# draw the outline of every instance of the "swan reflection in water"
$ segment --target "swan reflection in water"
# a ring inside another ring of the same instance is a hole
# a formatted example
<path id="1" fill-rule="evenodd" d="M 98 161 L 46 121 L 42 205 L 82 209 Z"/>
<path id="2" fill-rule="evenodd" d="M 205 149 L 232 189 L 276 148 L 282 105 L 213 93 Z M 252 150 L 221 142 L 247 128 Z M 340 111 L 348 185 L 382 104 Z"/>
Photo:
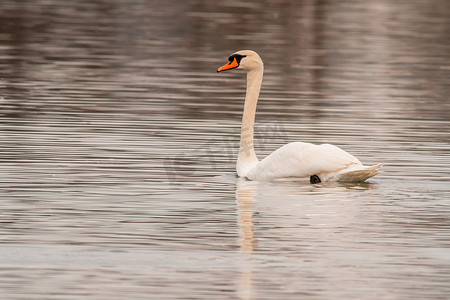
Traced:
<path id="1" fill-rule="evenodd" d="M 347 202 L 339 206 L 342 210 L 332 211 L 337 206 L 329 206 L 328 211 L 320 212 L 324 207 L 312 208 L 311 199 L 318 199 L 324 202 L 340 200 L 345 201 L 353 197 L 357 198 L 357 194 L 349 197 L 351 190 L 363 191 L 377 188 L 376 184 L 368 182 L 348 184 L 336 183 L 318 184 L 312 185 L 307 182 L 280 181 L 271 183 L 255 181 L 250 181 L 244 178 L 236 178 L 236 197 L 239 234 L 238 241 L 240 252 L 244 255 L 240 273 L 237 283 L 237 290 L 239 299 L 255 299 L 253 294 L 256 274 L 255 269 L 259 259 L 253 256 L 258 250 L 258 235 L 262 236 L 264 233 L 255 228 L 255 223 L 264 223 L 264 220 L 255 221 L 259 218 L 269 218 L 277 222 L 276 226 L 283 228 L 294 228 L 297 235 L 301 235 L 302 228 L 295 223 L 300 217 L 304 220 L 306 215 L 310 215 L 312 227 L 325 221 L 329 224 L 338 226 L 350 221 L 349 215 L 358 216 L 360 207 L 352 205 L 355 202 Z M 293 201 L 279 203 L 280 195 L 284 195 L 280 198 L 286 199 L 286 195 L 293 197 Z M 308 204 L 300 207 L 292 203 L 301 204 L 301 200 L 307 200 Z M 286 215 L 285 219 L 273 218 L 273 215 Z M 259 201 L 264 202 L 258 206 Z M 261 208 L 263 212 L 259 215 Z"/>

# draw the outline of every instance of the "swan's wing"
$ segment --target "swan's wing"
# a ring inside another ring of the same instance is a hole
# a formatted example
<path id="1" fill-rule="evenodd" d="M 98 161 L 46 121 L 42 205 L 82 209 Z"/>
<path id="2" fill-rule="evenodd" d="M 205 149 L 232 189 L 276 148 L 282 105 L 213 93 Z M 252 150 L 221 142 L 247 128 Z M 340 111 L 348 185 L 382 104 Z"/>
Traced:
<path id="1" fill-rule="evenodd" d="M 294 142 L 283 146 L 262 160 L 248 173 L 247 178 L 252 179 L 269 180 L 279 178 L 287 178 L 291 177 L 302 178 L 308 177 L 315 174 L 328 173 L 339 171 L 353 165 L 362 165 L 358 159 L 341 149 L 333 145 L 328 144 L 316 145 L 308 143 Z"/>

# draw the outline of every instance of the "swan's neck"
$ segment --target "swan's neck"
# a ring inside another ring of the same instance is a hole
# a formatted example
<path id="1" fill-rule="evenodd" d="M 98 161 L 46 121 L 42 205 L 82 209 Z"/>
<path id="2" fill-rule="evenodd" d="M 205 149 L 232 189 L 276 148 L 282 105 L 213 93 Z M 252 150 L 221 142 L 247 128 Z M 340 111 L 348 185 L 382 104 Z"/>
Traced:
<path id="1" fill-rule="evenodd" d="M 247 87 L 242 122 L 240 142 L 240 146 L 236 168 L 238 176 L 242 177 L 246 176 L 248 172 L 258 161 L 254 149 L 254 127 L 256 108 L 261 86 L 263 75 L 263 67 L 259 68 L 260 69 L 248 71 L 247 76 Z"/>

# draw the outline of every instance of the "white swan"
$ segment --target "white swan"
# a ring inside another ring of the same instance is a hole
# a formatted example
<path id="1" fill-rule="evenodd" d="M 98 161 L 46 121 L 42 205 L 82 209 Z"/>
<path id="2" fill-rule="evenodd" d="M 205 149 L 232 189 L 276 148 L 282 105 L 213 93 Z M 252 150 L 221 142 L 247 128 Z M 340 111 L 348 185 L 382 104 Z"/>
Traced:
<path id="1" fill-rule="evenodd" d="M 309 178 L 311 183 L 330 181 L 353 182 L 361 182 L 377 174 L 382 165 L 365 166 L 355 157 L 334 145 L 327 144 L 317 145 L 301 142 L 295 142 L 284 145 L 262 160 L 258 160 L 254 150 L 253 140 L 255 113 L 263 76 L 263 63 L 260 57 L 256 52 L 249 50 L 242 50 L 233 54 L 228 58 L 229 62 L 217 70 L 217 72 L 234 69 L 247 70 L 247 86 L 241 130 L 240 145 L 236 168 L 238 176 L 247 178 L 251 180 L 272 180 L 286 178 Z"/>

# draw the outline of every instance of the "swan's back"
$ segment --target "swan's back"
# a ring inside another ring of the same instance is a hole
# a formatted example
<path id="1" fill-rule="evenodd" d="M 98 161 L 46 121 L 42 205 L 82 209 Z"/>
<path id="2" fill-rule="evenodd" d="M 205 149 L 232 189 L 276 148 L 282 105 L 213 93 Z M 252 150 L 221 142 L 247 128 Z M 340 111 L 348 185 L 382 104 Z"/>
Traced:
<path id="1" fill-rule="evenodd" d="M 308 178 L 313 175 L 318 175 L 323 182 L 332 177 L 347 170 L 349 171 L 364 168 L 358 159 L 336 146 L 329 144 L 314 145 L 314 144 L 299 142 L 294 142 L 283 146 L 262 160 L 251 169 L 246 177 L 252 180 L 271 180 L 281 178 Z"/>

